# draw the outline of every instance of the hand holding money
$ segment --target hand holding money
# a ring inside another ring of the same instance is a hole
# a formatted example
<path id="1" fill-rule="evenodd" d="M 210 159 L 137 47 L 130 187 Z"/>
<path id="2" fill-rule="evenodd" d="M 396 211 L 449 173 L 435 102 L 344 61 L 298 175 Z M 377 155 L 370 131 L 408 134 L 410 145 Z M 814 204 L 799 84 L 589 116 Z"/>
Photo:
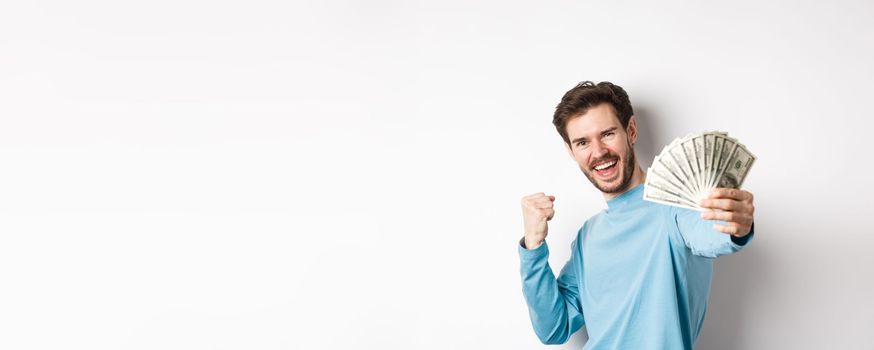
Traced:
<path id="1" fill-rule="evenodd" d="M 678 138 L 664 148 L 654 160 L 646 175 L 644 200 L 701 211 L 710 209 L 701 206 L 699 201 L 710 197 L 712 190 L 716 188 L 740 189 L 756 158 L 745 146 L 724 132 L 714 131 L 688 135 L 682 138 Z"/>
<path id="2" fill-rule="evenodd" d="M 541 192 L 522 197 L 521 203 L 523 214 L 523 219 L 525 231 L 524 235 L 525 245 L 526 249 L 533 249 L 539 246 L 545 238 L 548 230 L 547 221 L 551 220 L 554 214 L 553 203 L 555 197 L 546 195 Z"/>
<path id="3" fill-rule="evenodd" d="M 676 139 L 661 151 L 646 174 L 644 199 L 649 201 L 696 210 L 704 211 L 701 215 L 702 219 L 724 221 L 726 225 L 714 224 L 714 230 L 737 237 L 745 237 L 752 227 L 754 209 L 752 193 L 739 189 L 747 175 L 756 158 L 745 146 L 723 132 L 713 131 L 689 135 Z"/>
<path id="4" fill-rule="evenodd" d="M 716 230 L 739 238 L 747 235 L 750 231 L 753 221 L 754 209 L 752 193 L 743 190 L 727 188 L 716 188 L 711 192 L 709 197 L 700 201 L 700 206 L 704 208 L 719 210 L 715 211 L 702 212 L 701 217 L 705 220 L 720 220 L 726 222 L 727 225 L 714 224 L 713 226 Z"/>

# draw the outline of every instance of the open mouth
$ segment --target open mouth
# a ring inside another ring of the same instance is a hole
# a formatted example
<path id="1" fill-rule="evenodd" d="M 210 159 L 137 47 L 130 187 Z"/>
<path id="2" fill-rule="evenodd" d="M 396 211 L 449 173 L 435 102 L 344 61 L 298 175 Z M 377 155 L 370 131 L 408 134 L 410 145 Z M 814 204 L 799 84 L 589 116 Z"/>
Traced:
<path id="1" fill-rule="evenodd" d="M 598 164 L 593 167 L 594 172 L 602 178 L 606 178 L 611 177 L 616 174 L 617 170 L 618 159 L 614 159 L 612 160 L 605 161 Z"/>

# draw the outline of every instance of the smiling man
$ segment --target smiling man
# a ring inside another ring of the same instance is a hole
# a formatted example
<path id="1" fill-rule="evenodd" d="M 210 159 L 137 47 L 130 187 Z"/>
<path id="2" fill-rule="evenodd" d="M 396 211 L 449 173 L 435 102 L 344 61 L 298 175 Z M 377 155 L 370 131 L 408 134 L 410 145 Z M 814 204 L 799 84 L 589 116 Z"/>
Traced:
<path id="1" fill-rule="evenodd" d="M 620 87 L 608 82 L 594 83 L 586 81 L 569 90 L 556 108 L 553 123 L 564 141 L 569 154 L 592 184 L 603 193 L 608 208 L 585 221 L 571 245 L 571 257 L 556 278 L 548 263 L 547 222 L 553 218 L 555 197 L 541 192 L 522 197 L 524 236 L 519 243 L 523 291 L 535 333 L 544 344 L 562 344 L 585 324 L 589 338 L 583 349 L 692 349 L 703 323 L 709 295 L 714 258 L 739 251 L 748 244 L 753 235 L 753 195 L 744 190 L 717 188 L 701 203 L 702 207 L 720 210 L 701 213 L 642 200 L 646 174 L 636 161 L 634 146 L 637 139 L 637 123 L 627 93 Z"/>

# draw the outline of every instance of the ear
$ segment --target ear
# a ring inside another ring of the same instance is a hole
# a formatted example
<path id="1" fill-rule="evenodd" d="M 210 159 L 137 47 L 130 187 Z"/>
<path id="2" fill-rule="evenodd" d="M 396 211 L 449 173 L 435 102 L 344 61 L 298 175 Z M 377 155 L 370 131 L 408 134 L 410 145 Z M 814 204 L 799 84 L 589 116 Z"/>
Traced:
<path id="1" fill-rule="evenodd" d="M 626 132 L 632 145 L 636 144 L 637 134 L 637 127 L 636 118 L 633 114 L 629 120 L 628 125 L 626 129 Z"/>

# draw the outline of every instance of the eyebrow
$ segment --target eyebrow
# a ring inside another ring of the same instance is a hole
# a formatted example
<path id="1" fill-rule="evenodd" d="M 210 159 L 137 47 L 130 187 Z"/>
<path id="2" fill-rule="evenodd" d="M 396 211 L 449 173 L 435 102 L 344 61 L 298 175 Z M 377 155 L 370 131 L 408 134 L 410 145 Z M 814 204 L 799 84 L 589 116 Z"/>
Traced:
<path id="1" fill-rule="evenodd" d="M 616 126 L 614 126 L 600 132 L 600 135 L 603 136 L 607 133 L 614 131 L 618 129 Z M 580 141 L 584 141 L 589 139 L 586 137 L 581 137 L 573 140 L 571 143 L 574 144 L 578 143 Z"/>

